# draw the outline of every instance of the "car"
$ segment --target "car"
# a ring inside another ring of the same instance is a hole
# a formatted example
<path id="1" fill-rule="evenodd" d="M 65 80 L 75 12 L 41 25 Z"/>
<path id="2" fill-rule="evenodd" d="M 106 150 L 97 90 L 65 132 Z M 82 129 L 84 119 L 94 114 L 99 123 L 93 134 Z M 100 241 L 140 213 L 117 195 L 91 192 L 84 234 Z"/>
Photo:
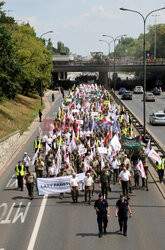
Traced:
<path id="1" fill-rule="evenodd" d="M 155 102 L 155 95 L 152 93 L 146 93 L 145 96 L 145 101 L 150 101 Z"/>
<path id="2" fill-rule="evenodd" d="M 152 92 L 154 95 L 160 95 L 161 93 L 160 88 L 156 87 L 155 87 Z"/>
<path id="3" fill-rule="evenodd" d="M 138 94 L 142 94 L 143 92 L 143 87 L 141 86 L 135 86 L 134 91 L 135 95 L 137 93 Z"/>
<path id="4" fill-rule="evenodd" d="M 155 112 L 150 115 L 149 120 L 150 124 L 155 125 L 165 125 L 165 113 L 162 111 L 157 111 L 159 112 Z"/>
<path id="5" fill-rule="evenodd" d="M 122 96 L 122 100 L 132 100 L 132 93 L 129 91 L 125 91 Z"/>
<path id="6" fill-rule="evenodd" d="M 126 88 L 120 88 L 118 94 L 121 95 L 126 91 Z"/>

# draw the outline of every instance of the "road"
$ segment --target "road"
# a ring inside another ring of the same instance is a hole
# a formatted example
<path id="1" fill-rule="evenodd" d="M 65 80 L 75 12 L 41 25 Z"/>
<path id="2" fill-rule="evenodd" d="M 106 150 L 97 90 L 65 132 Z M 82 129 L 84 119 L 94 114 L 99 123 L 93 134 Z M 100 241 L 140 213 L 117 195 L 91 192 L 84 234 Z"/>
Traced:
<path id="1" fill-rule="evenodd" d="M 165 130 L 165 126 L 154 126 L 149 123 L 149 115 L 156 111 L 164 111 L 165 107 L 165 92 L 163 92 L 162 95 L 158 96 L 156 96 L 156 98 L 155 102 L 146 102 L 146 126 L 153 134 L 164 147 L 165 149 L 165 138 L 164 134 Z M 142 97 L 143 99 L 143 94 L 133 94 L 133 96 L 132 100 L 124 100 L 125 103 L 128 107 L 142 122 L 143 125 L 143 104 Z M 120 99 L 122 97 L 118 95 Z"/>
<path id="2" fill-rule="evenodd" d="M 15 166 L 22 157 L 25 150 L 32 157 L 34 152 L 32 150 L 33 142 L 38 133 L 38 129 L 32 135 L 26 145 L 22 148 L 9 168 L 0 179 L 0 233 L 0 249 L 11 250 L 31 250 L 34 243 L 34 250 L 61 250 L 108 249 L 149 250 L 147 249 L 156 250 L 154 249 L 164 250 L 165 203 L 165 202 L 151 177 L 149 175 L 149 191 L 138 190 L 134 190 L 130 200 L 133 216 L 128 223 L 128 236 L 126 237 L 118 234 L 118 222 L 114 215 L 115 205 L 121 191 L 121 188 L 117 185 L 112 185 L 112 191 L 109 195 L 108 201 L 111 209 L 107 235 L 102 238 L 98 238 L 98 233 L 96 221 L 96 215 L 93 206 L 94 200 L 96 200 L 99 190 L 98 185 L 96 185 L 96 191 L 92 200 L 92 205 L 90 205 L 84 204 L 84 195 L 81 191 L 78 205 L 71 203 L 71 194 L 66 194 L 64 199 L 60 201 L 59 196 L 54 195 L 43 198 L 35 193 L 35 199 L 32 201 L 28 200 L 26 187 L 23 192 L 16 190 L 16 180 L 13 175 Z M 59 98 L 47 116 L 52 119 L 60 103 Z"/>

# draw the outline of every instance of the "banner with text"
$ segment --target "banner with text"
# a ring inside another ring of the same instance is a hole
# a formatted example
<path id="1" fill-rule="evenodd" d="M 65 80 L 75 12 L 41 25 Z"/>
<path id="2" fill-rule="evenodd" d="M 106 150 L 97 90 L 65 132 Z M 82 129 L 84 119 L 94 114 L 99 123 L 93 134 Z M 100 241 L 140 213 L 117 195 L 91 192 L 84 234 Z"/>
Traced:
<path id="1" fill-rule="evenodd" d="M 55 194 L 62 193 L 71 192 L 70 187 L 70 180 L 72 177 L 72 175 L 68 176 L 61 177 L 49 178 L 37 178 L 37 185 L 38 193 L 39 195 L 50 194 Z M 80 190 L 82 190 L 82 185 L 85 175 L 85 173 L 80 173 L 82 174 L 77 174 L 76 176 L 78 179 L 80 183 Z"/>

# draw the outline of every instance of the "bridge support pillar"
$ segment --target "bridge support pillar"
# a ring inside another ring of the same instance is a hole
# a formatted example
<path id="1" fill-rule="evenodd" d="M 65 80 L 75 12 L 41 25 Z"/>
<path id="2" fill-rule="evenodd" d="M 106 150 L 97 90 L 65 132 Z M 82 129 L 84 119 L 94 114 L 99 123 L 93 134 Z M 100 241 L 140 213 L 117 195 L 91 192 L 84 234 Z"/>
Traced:
<path id="1" fill-rule="evenodd" d="M 108 73 L 106 72 L 99 72 L 99 84 L 106 86 L 104 87 L 107 88 L 108 88 Z"/>

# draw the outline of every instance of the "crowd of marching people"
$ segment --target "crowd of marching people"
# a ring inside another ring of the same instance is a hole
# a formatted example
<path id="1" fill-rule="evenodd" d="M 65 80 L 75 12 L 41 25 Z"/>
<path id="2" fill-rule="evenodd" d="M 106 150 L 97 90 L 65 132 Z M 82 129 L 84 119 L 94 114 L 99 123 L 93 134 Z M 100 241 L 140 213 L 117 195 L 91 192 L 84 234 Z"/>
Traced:
<path id="1" fill-rule="evenodd" d="M 56 116 L 53 121 L 47 120 L 44 126 L 44 132 L 39 128 L 39 136 L 34 140 L 34 145 L 35 154 L 31 162 L 26 151 L 23 160 L 16 167 L 16 172 L 18 180 L 18 186 L 23 191 L 23 183 L 25 178 L 30 197 L 33 198 L 33 189 L 35 181 L 35 177 L 31 171 L 31 166 L 34 165 L 37 178 L 41 178 L 46 177 L 50 178 L 66 176 L 72 176 L 70 180 L 70 186 L 73 202 L 77 202 L 80 184 L 76 174 L 85 173 L 85 177 L 83 183 L 83 188 L 85 195 L 85 201 L 91 203 L 91 199 L 95 189 L 95 183 L 99 181 L 99 186 L 104 197 L 108 198 L 108 192 L 111 191 L 111 184 L 115 185 L 116 183 L 121 184 L 123 193 L 129 200 L 133 184 L 137 190 L 140 188 L 140 179 L 142 179 L 142 188 L 148 190 L 148 172 L 146 148 L 142 147 L 137 151 L 123 149 L 121 137 L 124 135 L 128 138 L 134 138 L 136 135 L 132 125 L 132 119 L 130 114 L 123 107 L 116 104 L 110 94 L 103 86 L 99 86 L 95 84 L 81 84 L 69 91 L 67 98 L 63 99 L 62 105 L 59 108 Z M 64 193 L 60 193 L 60 199 L 64 197 Z M 143 168 L 138 167 L 140 162 Z M 26 171 L 27 173 L 24 179 L 23 177 Z"/>

